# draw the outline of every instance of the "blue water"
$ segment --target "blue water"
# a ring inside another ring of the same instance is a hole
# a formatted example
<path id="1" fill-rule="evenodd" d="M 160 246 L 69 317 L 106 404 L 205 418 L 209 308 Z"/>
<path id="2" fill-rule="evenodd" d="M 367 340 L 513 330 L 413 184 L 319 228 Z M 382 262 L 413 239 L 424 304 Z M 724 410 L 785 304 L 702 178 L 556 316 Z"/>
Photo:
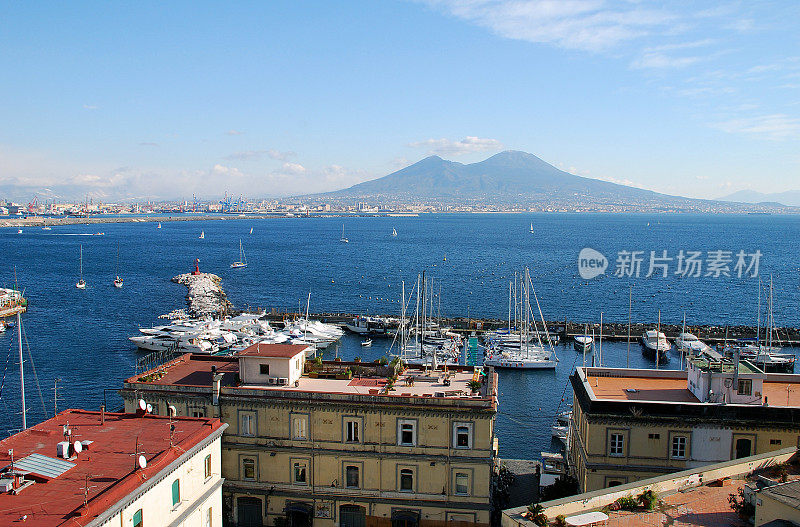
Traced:
<path id="1" fill-rule="evenodd" d="M 45 232 L 39 228 L 0 229 L 0 285 L 13 285 L 13 267 L 31 305 L 23 320 L 32 360 L 25 363 L 29 424 L 53 413 L 53 380 L 60 380 L 58 407 L 99 408 L 105 392 L 111 406 L 117 403 L 113 392 L 132 371 L 138 354 L 127 340 L 139 327 L 157 324 L 157 316 L 184 305 L 185 288 L 169 281 L 172 276 L 190 270 L 197 257 L 202 270 L 218 274 L 234 305 L 296 310 L 311 291 L 311 310 L 398 314 L 402 279 L 408 290 L 423 269 L 441 292 L 441 314 L 506 318 L 508 309 L 508 279 L 528 265 L 546 319 L 598 321 L 602 310 L 605 321 L 628 321 L 628 284 L 633 284 L 633 320 L 655 322 L 659 308 L 664 322 L 679 323 L 685 312 L 688 324 L 756 324 L 757 280 L 752 278 L 619 278 L 611 276 L 618 250 L 646 251 L 642 275 L 646 274 L 650 250 L 676 255 L 679 250 L 762 252 L 760 276 L 773 276 L 776 326 L 796 326 L 800 294 L 796 240 L 800 239 L 800 216 L 620 215 L 598 214 L 523 214 L 517 215 L 428 215 L 398 218 L 289 218 L 175 222 L 118 224 L 63 226 Z M 533 457 L 550 446 L 550 421 L 559 404 L 570 404 L 567 378 L 579 357 L 569 348 L 558 348 L 562 361 L 556 372 L 500 372 L 501 404 L 497 426 L 502 456 Z M 0 436 L 21 426 L 15 331 L 0 335 L 0 366 L 5 372 L 0 408 Z M 577 273 L 577 254 L 583 246 L 597 249 L 610 260 L 607 274 L 583 281 Z M 361 349 L 358 338 L 348 337 L 327 356 L 379 358 L 388 344 L 377 340 L 371 349 Z M 628 359 L 625 343 L 604 343 L 604 364 L 624 367 Z M 79 245 L 83 244 L 86 290 L 77 290 Z M 250 265 L 244 269 L 228 268 L 237 258 L 240 237 Z M 118 243 L 120 248 L 119 272 L 125 279 L 124 289 L 112 288 Z M 650 366 L 635 344 L 630 351 L 630 366 Z M 343 222 L 350 244 L 339 243 Z M 104 236 L 69 236 L 101 231 Z M 677 367 L 677 355 L 667 367 Z M 41 391 L 35 386 L 34 366 Z"/>

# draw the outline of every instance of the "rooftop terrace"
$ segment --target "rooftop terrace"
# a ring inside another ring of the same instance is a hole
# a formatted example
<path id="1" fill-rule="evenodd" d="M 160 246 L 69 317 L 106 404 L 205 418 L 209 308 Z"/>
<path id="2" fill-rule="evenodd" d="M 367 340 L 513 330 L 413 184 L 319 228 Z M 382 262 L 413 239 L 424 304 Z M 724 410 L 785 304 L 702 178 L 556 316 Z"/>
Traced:
<path id="1" fill-rule="evenodd" d="M 714 404 L 719 403 L 701 403 L 688 388 L 687 372 L 672 370 L 647 370 L 612 368 L 579 368 L 580 379 L 586 379 L 583 385 L 591 399 L 601 401 L 632 401 L 662 403 L 681 403 Z M 800 375 L 767 373 L 763 385 L 763 394 L 770 407 L 800 408 Z"/>
<path id="2" fill-rule="evenodd" d="M 305 373 L 296 384 L 284 385 L 262 384 L 243 384 L 238 380 L 239 366 L 238 358 L 186 354 L 159 367 L 128 379 L 125 385 L 139 385 L 144 384 L 166 388 L 210 388 L 212 384 L 212 366 L 217 373 L 224 374 L 222 380 L 223 393 L 234 393 L 238 390 L 263 392 L 267 396 L 284 396 L 293 394 L 348 395 L 383 397 L 404 397 L 434 399 L 468 399 L 472 401 L 496 400 L 495 390 L 484 382 L 479 391 L 473 395 L 468 383 L 478 376 L 472 367 L 463 366 L 439 368 L 435 372 L 429 369 L 407 368 L 398 375 L 393 384 L 390 381 L 391 367 L 372 363 L 327 361 L 319 365 L 307 361 Z M 489 385 L 496 386 L 494 379 Z"/>
<path id="3" fill-rule="evenodd" d="M 15 469 L 29 473 L 25 478 L 37 481 L 19 490 L 17 495 L 0 493 L 0 525 L 14 525 L 24 516 L 24 526 L 84 526 L 132 492 L 191 448 L 225 426 L 218 419 L 188 418 L 175 417 L 171 421 L 175 428 L 172 448 L 170 446 L 169 418 L 150 415 L 139 417 L 134 414 L 104 413 L 79 410 L 66 410 L 54 417 L 15 435 L 0 441 L 0 467 L 7 467 L 12 462 L 8 450 L 13 450 Z M 82 452 L 67 460 L 57 457 L 57 443 L 64 441 L 63 428 L 65 424 L 72 430 L 71 441 L 90 441 Z M 138 441 L 138 450 L 148 461 L 145 469 L 136 468 L 134 452 Z M 34 453 L 50 459 L 34 456 L 38 462 L 25 464 L 24 459 Z M 84 506 L 84 490 L 88 491 L 88 505 Z"/>

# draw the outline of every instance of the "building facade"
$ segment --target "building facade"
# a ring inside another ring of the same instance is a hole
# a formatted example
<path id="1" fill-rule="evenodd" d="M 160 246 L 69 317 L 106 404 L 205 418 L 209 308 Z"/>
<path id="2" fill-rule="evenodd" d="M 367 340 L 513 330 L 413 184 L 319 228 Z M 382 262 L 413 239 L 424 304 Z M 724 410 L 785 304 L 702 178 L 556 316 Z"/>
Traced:
<path id="1" fill-rule="evenodd" d="M 580 489 L 585 492 L 628 483 L 669 473 L 800 445 L 800 374 L 766 374 L 745 360 L 736 366 L 729 361 L 714 363 L 697 359 L 689 362 L 688 371 L 618 369 L 606 368 L 578 368 L 570 378 L 574 393 L 568 461 L 571 473 L 577 478 Z"/>
<path id="2" fill-rule="evenodd" d="M 66 410 L 53 418 L 0 441 L 0 525 L 52 526 L 111 526 L 142 527 L 155 525 L 168 527 L 190 525 L 213 527 L 222 525 L 221 435 L 227 426 L 215 418 L 155 417 L 143 411 L 127 414 Z"/>
<path id="3" fill-rule="evenodd" d="M 447 371 L 397 370 L 389 366 L 334 362 L 296 367 L 294 362 L 305 357 L 296 346 L 264 345 L 259 349 L 250 349 L 235 358 L 185 355 L 157 369 L 127 380 L 121 393 L 127 408 L 141 398 L 158 408 L 175 407 L 179 415 L 214 415 L 230 425 L 223 438 L 224 499 L 229 521 L 238 526 L 269 525 L 299 527 L 389 525 L 402 526 L 459 524 L 482 525 L 489 524 L 491 485 L 497 449 L 493 428 L 497 405 L 495 373 L 481 375 L 470 367 L 456 367 Z M 473 392 L 469 382 L 483 378 L 481 388 Z"/>

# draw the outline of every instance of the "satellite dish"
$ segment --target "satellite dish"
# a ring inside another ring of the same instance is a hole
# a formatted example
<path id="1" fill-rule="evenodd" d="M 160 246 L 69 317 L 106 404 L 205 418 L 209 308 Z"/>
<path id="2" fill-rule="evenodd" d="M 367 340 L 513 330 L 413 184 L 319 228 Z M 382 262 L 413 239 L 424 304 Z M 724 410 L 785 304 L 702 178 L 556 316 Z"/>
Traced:
<path id="1" fill-rule="evenodd" d="M 173 405 L 169 405 L 168 408 L 169 415 L 174 417 L 177 413 L 176 407 Z"/>
<path id="2" fill-rule="evenodd" d="M 153 408 L 151 404 L 147 404 L 146 406 L 146 410 L 148 414 L 153 412 Z"/>
<path id="3" fill-rule="evenodd" d="M 147 461 L 144 455 L 139 455 L 137 459 L 138 466 L 142 469 L 146 468 L 147 464 Z"/>
<path id="4" fill-rule="evenodd" d="M 76 440 L 73 445 L 74 451 L 76 454 L 82 452 L 83 447 L 81 442 Z"/>
<path id="5" fill-rule="evenodd" d="M 147 407 L 147 403 L 142 399 L 141 398 L 138 402 L 138 406 L 141 411 L 146 411 Z"/>

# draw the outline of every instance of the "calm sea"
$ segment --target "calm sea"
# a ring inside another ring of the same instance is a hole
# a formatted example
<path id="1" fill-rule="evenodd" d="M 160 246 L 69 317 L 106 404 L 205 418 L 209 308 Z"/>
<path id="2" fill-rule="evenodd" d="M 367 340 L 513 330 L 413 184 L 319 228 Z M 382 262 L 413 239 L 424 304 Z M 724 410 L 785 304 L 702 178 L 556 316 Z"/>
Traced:
<path id="1" fill-rule="evenodd" d="M 521 214 L 517 215 L 431 215 L 397 218 L 290 218 L 254 220 L 164 222 L 159 230 L 154 222 L 37 228 L 0 230 L 0 285 L 13 285 L 14 271 L 31 304 L 23 318 L 26 346 L 26 389 L 29 424 L 52 414 L 54 381 L 58 378 L 58 407 L 98 408 L 106 395 L 111 408 L 118 403 L 113 392 L 133 370 L 138 353 L 126 338 L 137 333 L 137 327 L 158 324 L 157 316 L 184 305 L 185 288 L 170 282 L 172 276 L 190 270 L 196 257 L 203 271 L 217 273 L 234 305 L 295 310 L 311 292 L 311 312 L 338 311 L 380 314 L 399 314 L 401 281 L 405 280 L 407 293 L 423 269 L 432 280 L 442 314 L 506 318 L 508 310 L 508 280 L 528 266 L 545 318 L 587 321 L 627 321 L 629 284 L 633 286 L 633 320 L 655 322 L 659 309 L 664 322 L 679 323 L 685 313 L 688 324 L 756 324 L 758 279 L 736 274 L 736 252 L 761 253 L 759 275 L 774 282 L 774 317 L 777 326 L 798 326 L 800 217 L 743 215 Z M 571 403 L 566 379 L 581 358 L 569 347 L 557 349 L 562 363 L 555 372 L 500 372 L 501 405 L 497 426 L 502 456 L 533 457 L 550 448 L 550 423 L 557 408 Z M 0 367 L 4 371 L 0 399 L 0 436 L 21 426 L 15 331 L 0 335 Z M 684 277 L 676 273 L 680 250 L 701 252 L 705 275 L 711 252 L 732 251 L 728 276 Z M 579 278 L 577 253 L 587 246 L 608 258 L 607 272 L 589 281 Z M 388 344 L 377 340 L 372 348 L 364 351 L 355 337 L 348 337 L 326 356 L 379 358 Z M 640 277 L 614 277 L 620 251 L 643 251 Z M 604 343 L 604 364 L 624 367 L 629 353 L 626 343 Z M 660 267 L 648 278 L 651 250 L 659 257 L 667 250 L 667 279 Z M 83 249 L 86 290 L 77 290 L 80 245 Z M 250 266 L 230 270 L 229 264 L 238 259 L 241 239 Z M 650 366 L 635 344 L 630 351 L 631 366 Z M 112 283 L 117 267 L 126 284 L 123 289 L 114 289 Z M 343 223 L 349 244 L 339 242 Z M 668 367 L 678 367 L 676 354 Z M 104 236 L 85 236 L 101 230 Z"/>

